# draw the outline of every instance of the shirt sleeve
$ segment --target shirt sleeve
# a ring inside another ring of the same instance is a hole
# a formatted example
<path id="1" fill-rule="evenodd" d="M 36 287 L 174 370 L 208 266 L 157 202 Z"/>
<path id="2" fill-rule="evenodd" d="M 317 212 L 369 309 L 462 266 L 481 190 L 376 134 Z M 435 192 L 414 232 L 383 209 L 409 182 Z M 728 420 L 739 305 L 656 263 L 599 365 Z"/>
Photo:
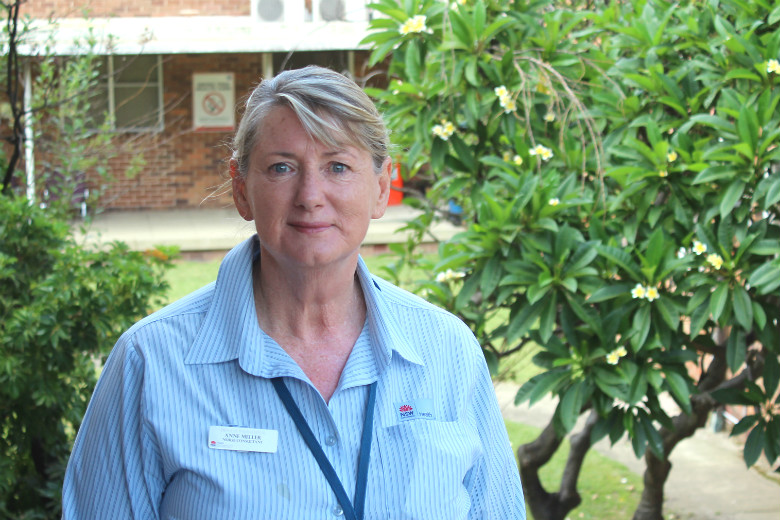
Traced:
<path id="1" fill-rule="evenodd" d="M 80 428 L 67 466 L 62 495 L 64 520 L 82 520 L 116 518 L 137 519 L 158 519 L 159 505 L 164 489 L 164 483 L 158 449 L 143 419 L 143 360 L 131 344 L 132 338 L 126 334 L 118 342 L 108 359 L 95 390 Z"/>
<path id="2" fill-rule="evenodd" d="M 480 351 L 477 362 L 477 372 L 470 413 L 482 445 L 482 457 L 472 469 L 466 484 L 471 500 L 471 506 L 468 518 L 476 520 L 525 520 L 526 514 L 520 475 L 486 363 Z"/>

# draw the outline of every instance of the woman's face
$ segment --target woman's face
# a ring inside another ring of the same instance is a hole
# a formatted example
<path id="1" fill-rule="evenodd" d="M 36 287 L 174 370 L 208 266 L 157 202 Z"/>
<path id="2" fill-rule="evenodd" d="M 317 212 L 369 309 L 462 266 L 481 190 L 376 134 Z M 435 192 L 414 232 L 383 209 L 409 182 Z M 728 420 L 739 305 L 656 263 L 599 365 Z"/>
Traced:
<path id="1" fill-rule="evenodd" d="M 307 133 L 293 111 L 286 107 L 277 107 L 266 116 L 258 141 L 250 153 L 249 172 L 243 179 L 231 169 L 233 176 L 233 196 L 240 215 L 247 220 L 254 220 L 264 256 L 269 254 L 278 264 L 319 267 L 356 257 L 361 243 L 365 236 L 371 219 L 382 217 L 386 208 L 389 192 L 391 163 L 386 159 L 380 174 L 375 173 L 371 156 L 367 150 L 350 146 L 338 149 L 313 140 Z"/>

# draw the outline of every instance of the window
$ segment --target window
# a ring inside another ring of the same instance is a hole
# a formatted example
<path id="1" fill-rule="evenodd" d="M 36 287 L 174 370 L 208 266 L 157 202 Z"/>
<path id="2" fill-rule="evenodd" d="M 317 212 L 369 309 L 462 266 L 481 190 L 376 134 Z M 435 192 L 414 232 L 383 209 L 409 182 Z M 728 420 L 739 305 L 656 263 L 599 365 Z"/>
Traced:
<path id="1" fill-rule="evenodd" d="M 105 116 L 109 116 L 113 130 L 129 132 L 163 131 L 163 114 L 162 58 L 158 55 L 138 55 L 136 56 L 105 56 L 100 70 L 101 84 L 92 101 L 91 109 L 98 122 L 105 122 Z"/>

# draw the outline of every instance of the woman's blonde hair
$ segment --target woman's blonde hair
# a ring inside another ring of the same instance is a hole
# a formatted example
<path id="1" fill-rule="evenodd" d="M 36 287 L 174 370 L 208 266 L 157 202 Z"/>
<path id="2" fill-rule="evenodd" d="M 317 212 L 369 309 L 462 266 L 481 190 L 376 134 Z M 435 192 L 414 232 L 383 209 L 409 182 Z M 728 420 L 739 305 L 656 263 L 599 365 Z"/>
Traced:
<path id="1" fill-rule="evenodd" d="M 341 74 L 320 66 L 309 66 L 300 69 L 284 71 L 272 78 L 264 79 L 252 92 L 247 99 L 241 120 L 232 142 L 232 157 L 241 176 L 245 176 L 249 170 L 249 157 L 262 132 L 265 118 L 276 107 L 287 106 L 295 112 L 307 132 L 315 139 L 330 146 L 339 147 L 349 145 L 363 148 L 371 154 L 376 172 L 380 171 L 384 160 L 388 157 L 389 141 L 388 132 L 380 114 L 369 97 L 355 82 Z"/>

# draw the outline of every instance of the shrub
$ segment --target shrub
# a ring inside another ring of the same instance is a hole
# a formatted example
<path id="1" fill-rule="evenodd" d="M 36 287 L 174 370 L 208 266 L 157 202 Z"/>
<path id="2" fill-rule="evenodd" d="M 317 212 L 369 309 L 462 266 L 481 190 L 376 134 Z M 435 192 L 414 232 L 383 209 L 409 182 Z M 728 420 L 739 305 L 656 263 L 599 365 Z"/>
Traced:
<path id="1" fill-rule="evenodd" d="M 126 245 L 114 243 L 104 250 L 92 250 L 76 242 L 65 219 L 28 203 L 25 199 L 0 196 L 0 399 L 0 515 L 4 518 L 59 518 L 61 484 L 68 455 L 104 359 L 121 332 L 150 311 L 150 298 L 161 296 L 166 287 L 162 274 L 170 253 L 157 250 L 145 253 L 129 251 Z"/>
<path id="2" fill-rule="evenodd" d="M 425 176 L 432 188 L 416 203 L 428 211 L 413 227 L 421 237 L 433 217 L 461 207 L 466 230 L 440 246 L 440 260 L 419 289 L 466 320 L 480 339 L 490 365 L 533 342 L 542 348 L 535 361 L 547 370 L 522 386 L 516 400 L 534 402 L 550 392 L 559 398 L 557 411 L 539 440 L 519 449 L 524 484 L 535 518 L 561 518 L 580 501 L 574 482 L 588 445 L 607 435 L 614 441 L 627 433 L 638 457 L 645 454 L 650 477 L 636 518 L 659 518 L 668 456 L 676 444 L 701 426 L 717 404 L 732 402 L 755 407 L 735 431 L 750 431 L 744 453 L 749 466 L 763 453 L 773 463 L 780 455 L 778 291 L 780 284 L 780 147 L 780 66 L 780 9 L 760 0 L 669 3 L 661 0 L 624 2 L 485 1 L 421 2 L 383 0 L 373 5 L 383 16 L 372 21 L 373 62 L 387 58 L 390 86 L 376 92 L 412 175 Z M 584 411 L 592 414 L 570 455 L 572 473 L 563 476 L 560 494 L 547 493 L 538 480 L 538 471 Z M 673 417 L 659 404 L 664 393 L 672 397 L 684 412 Z M 419 262 L 413 240 L 400 251 L 408 262 Z"/>

